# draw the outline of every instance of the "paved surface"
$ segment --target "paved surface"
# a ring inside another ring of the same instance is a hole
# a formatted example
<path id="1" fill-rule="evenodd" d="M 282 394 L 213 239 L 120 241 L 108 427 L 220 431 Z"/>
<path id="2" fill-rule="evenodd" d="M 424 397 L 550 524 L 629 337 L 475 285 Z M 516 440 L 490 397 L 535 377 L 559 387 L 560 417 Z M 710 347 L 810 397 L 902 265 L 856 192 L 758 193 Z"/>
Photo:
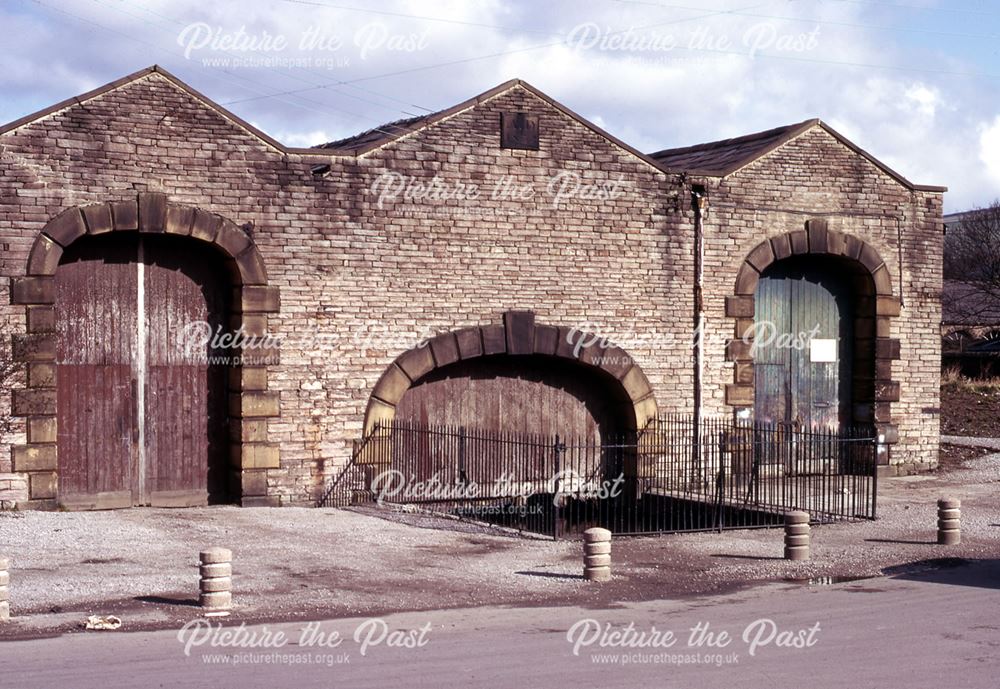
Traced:
<path id="1" fill-rule="evenodd" d="M 280 631 L 293 641 L 279 648 L 238 648 L 191 644 L 188 656 L 176 630 L 137 633 L 93 632 L 0 644 L 2 686 L 17 689 L 68 687 L 83 689 L 113 686 L 253 688 L 258 687 L 425 687 L 465 689 L 472 687 L 652 687 L 750 689 L 934 688 L 995 689 L 1000 671 L 1000 559 L 944 567 L 912 568 L 891 578 L 821 586 L 769 585 L 706 600 L 652 601 L 602 608 L 483 608 L 393 615 L 382 618 L 390 634 L 377 644 L 383 628 L 359 618 L 319 622 L 320 633 L 339 632 L 343 639 L 334 649 L 299 645 L 301 623 L 244 628 L 244 639 Z M 619 632 L 631 623 L 635 632 L 673 631 L 678 639 L 671 648 L 600 646 L 589 629 L 579 633 L 588 618 Z M 691 644 L 689 629 L 707 622 L 710 633 L 727 632 L 734 638 L 722 648 Z M 387 646 L 389 635 L 406 630 L 396 641 L 410 640 L 411 648 Z M 804 646 L 800 648 L 778 646 L 778 639 Z M 575 624 L 573 644 L 566 637 Z"/>
<path id="2" fill-rule="evenodd" d="M 246 623 L 320 619 L 480 606 L 577 605 L 605 607 L 622 602 L 718 594 L 754 583 L 826 576 L 878 576 L 887 568 L 944 555 L 936 541 L 936 499 L 944 494 L 962 498 L 963 544 L 946 549 L 949 556 L 976 559 L 996 557 L 1000 543 L 1000 453 L 979 457 L 948 471 L 879 481 L 879 520 L 814 527 L 811 561 L 803 563 L 782 560 L 782 530 L 770 529 L 615 539 L 613 550 L 615 578 L 609 585 L 595 588 L 582 581 L 580 542 L 521 539 L 437 519 L 307 508 L 249 509 L 226 507 L 186 510 L 143 509 L 85 513 L 0 513 L 0 554 L 11 559 L 11 605 L 14 619 L 0 626 L 0 639 L 74 631 L 91 613 L 120 615 L 126 631 L 177 627 L 197 614 L 197 552 L 206 546 L 222 545 L 234 551 L 234 596 L 240 607 L 233 617 Z"/>

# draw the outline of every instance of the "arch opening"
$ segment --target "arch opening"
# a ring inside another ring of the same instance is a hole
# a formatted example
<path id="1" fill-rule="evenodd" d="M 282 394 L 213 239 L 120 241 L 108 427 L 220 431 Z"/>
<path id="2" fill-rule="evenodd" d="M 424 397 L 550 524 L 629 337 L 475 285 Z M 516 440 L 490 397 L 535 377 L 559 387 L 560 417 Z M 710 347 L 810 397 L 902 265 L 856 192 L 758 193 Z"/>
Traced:
<path id="1" fill-rule="evenodd" d="M 545 355 L 514 357 L 495 355 L 450 364 L 434 370 L 415 382 L 403 395 L 396 408 L 396 418 L 402 420 L 479 428 L 489 431 L 510 431 L 548 437 L 557 436 L 598 444 L 635 427 L 635 418 L 629 398 L 617 380 L 596 368 L 584 366 L 578 362 Z"/>
<path id="2" fill-rule="evenodd" d="M 124 232 L 80 238 L 63 252 L 55 277 L 55 287 L 57 442 L 60 458 L 58 492 L 61 505 L 72 508 L 147 505 L 193 505 L 228 501 L 228 445 L 227 382 L 231 359 L 227 351 L 201 339 L 205 333 L 225 331 L 229 323 L 231 287 L 220 259 L 199 243 L 184 237 Z"/>
<path id="3" fill-rule="evenodd" d="M 756 420 L 805 428 L 832 428 L 873 422 L 875 309 L 874 288 L 870 275 L 858 263 L 840 257 L 802 256 L 775 262 L 762 272 L 755 293 L 754 338 L 754 407 Z"/>
<path id="4" fill-rule="evenodd" d="M 24 277 L 11 279 L 12 303 L 26 307 L 26 334 L 14 338 L 19 357 L 29 366 L 26 389 L 14 391 L 14 415 L 27 419 L 27 443 L 13 448 L 13 470 L 29 477 L 29 508 L 103 508 L 142 504 L 181 506 L 237 497 L 243 505 L 275 505 L 278 499 L 267 495 L 267 471 L 281 467 L 279 446 L 268 442 L 267 420 L 280 414 L 277 393 L 268 389 L 268 366 L 279 362 L 278 350 L 233 346 L 222 352 L 231 363 L 221 364 L 215 351 L 197 372 L 188 371 L 187 403 L 170 377 L 191 363 L 162 334 L 197 315 L 222 332 L 240 331 L 248 337 L 266 335 L 268 316 L 281 308 L 278 289 L 269 285 L 263 259 L 248 231 L 219 215 L 168 201 L 165 194 L 141 192 L 135 198 L 70 208 L 51 220 L 37 237 L 28 258 Z M 100 382 L 127 401 L 117 409 L 103 408 L 102 428 L 112 429 L 92 442 L 107 445 L 108 455 L 119 458 L 118 476 L 113 484 L 85 478 L 98 453 L 71 443 L 72 425 L 86 422 L 85 406 L 71 411 L 70 366 L 104 366 L 102 375 L 90 375 L 91 385 Z M 169 455 L 173 447 L 166 437 L 185 438 L 185 422 L 164 420 L 172 407 L 185 408 L 202 412 L 193 426 L 204 431 L 205 462 L 196 463 L 202 485 L 194 487 L 182 476 L 196 471 L 195 464 L 148 462 L 140 466 L 127 460 L 143 447 L 153 456 Z M 151 311 L 148 324 L 161 340 L 154 347 L 135 347 L 141 338 L 138 323 L 130 350 L 114 335 L 120 323 L 97 329 L 91 316 L 136 320 L 145 307 Z M 140 411 L 154 420 L 163 443 L 153 449 L 136 431 Z M 148 367 L 143 386 L 133 374 L 140 352 Z M 73 355 L 65 342 L 88 336 L 84 349 Z M 137 258 L 141 246 L 150 250 L 144 261 Z M 69 326 L 74 311 L 78 328 Z M 83 351 L 94 361 L 82 362 Z"/>
<path id="5" fill-rule="evenodd" d="M 797 408 L 791 388 L 796 384 L 810 385 L 810 367 L 824 363 L 829 371 L 836 370 L 836 396 L 827 393 L 827 412 L 814 411 L 823 424 L 873 424 L 880 440 L 888 444 L 898 443 L 898 430 L 893 422 L 892 405 L 900 398 L 900 386 L 892 377 L 893 361 L 900 359 L 901 341 L 892 335 L 891 319 L 901 314 L 902 301 L 893 291 L 893 278 L 888 267 L 874 247 L 858 237 L 829 229 L 825 219 L 807 220 L 805 228 L 766 239 L 749 252 L 738 270 L 732 295 L 726 298 L 726 315 L 735 320 L 735 336 L 726 347 L 726 360 L 733 362 L 734 379 L 725 389 L 725 404 L 754 416 L 792 422 L 813 417 Z M 810 308 L 823 310 L 843 324 L 828 323 L 832 337 L 820 337 L 818 361 L 812 361 L 812 345 L 804 342 L 808 352 L 794 360 L 801 370 L 797 379 L 787 370 L 793 364 L 757 344 L 757 320 L 783 311 L 808 313 Z M 880 453 L 879 462 L 888 463 L 888 453 Z M 758 304 L 762 292 L 770 304 Z M 766 355 L 760 362 L 755 359 L 760 350 Z M 796 290 L 799 295 L 793 306 L 791 294 Z M 783 364 L 776 368 L 767 369 L 770 364 Z M 797 411 L 787 413 L 789 405 Z"/>
<path id="6" fill-rule="evenodd" d="M 371 393 L 365 415 L 365 434 L 370 433 L 380 422 L 393 420 L 401 412 L 429 421 L 432 415 L 499 429 L 535 432 L 560 426 L 576 428 L 584 437 L 643 429 L 656 418 L 657 406 L 650 384 L 638 364 L 624 351 L 614 346 L 574 346 L 581 341 L 598 343 L 601 339 L 564 327 L 536 324 L 533 311 L 508 311 L 503 316 L 503 324 L 465 328 L 436 336 L 429 341 L 400 355 L 383 373 Z M 469 407 L 460 411 L 452 390 L 463 395 Z M 531 402 L 500 402 L 504 398 Z"/>

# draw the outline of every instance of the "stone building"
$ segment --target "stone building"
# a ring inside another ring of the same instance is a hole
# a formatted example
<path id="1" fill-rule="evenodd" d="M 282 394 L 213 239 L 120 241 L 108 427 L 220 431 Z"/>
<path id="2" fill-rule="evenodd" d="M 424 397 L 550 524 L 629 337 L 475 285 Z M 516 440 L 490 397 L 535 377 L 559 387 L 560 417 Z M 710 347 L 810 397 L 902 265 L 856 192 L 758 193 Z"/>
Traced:
<path id="1" fill-rule="evenodd" d="M 798 425 L 874 424 L 891 448 L 891 473 L 935 465 L 938 436 L 942 188 L 913 184 L 818 120 L 715 143 L 643 155 L 520 80 L 510 81 L 454 107 L 314 148 L 287 148 L 155 66 L 0 127 L 0 327 L 27 368 L 24 380 L 0 400 L 17 420 L 0 453 L 0 497 L 29 508 L 196 504 L 224 498 L 246 505 L 312 504 L 368 428 L 391 416 L 525 430 L 599 436 L 607 428 L 642 429 L 663 414 L 739 415 Z M 211 333 L 244 335 L 242 352 Z M 780 335 L 807 332 L 798 344 Z"/>

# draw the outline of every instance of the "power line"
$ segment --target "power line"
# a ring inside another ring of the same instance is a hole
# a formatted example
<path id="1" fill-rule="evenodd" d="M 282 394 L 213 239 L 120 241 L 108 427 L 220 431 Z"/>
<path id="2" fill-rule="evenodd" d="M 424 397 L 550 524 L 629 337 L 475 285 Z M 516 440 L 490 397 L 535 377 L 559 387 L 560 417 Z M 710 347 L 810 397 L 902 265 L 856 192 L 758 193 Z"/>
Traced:
<path id="1" fill-rule="evenodd" d="M 294 96 L 301 100 L 321 106 L 323 110 L 315 108 L 282 98 L 280 94 L 268 94 L 261 91 L 258 84 L 252 80 L 224 69 L 217 70 L 241 80 L 249 82 L 250 86 L 239 84 L 227 79 L 223 79 L 213 72 L 207 73 L 210 77 L 234 86 L 257 92 L 261 98 L 277 97 L 280 102 L 324 115 L 328 115 L 330 110 L 336 111 L 350 116 L 360 121 L 370 120 L 370 117 L 298 95 Z M 175 52 L 104 25 L 60 8 L 53 7 L 40 0 L 32 0 L 37 4 L 114 34 L 121 36 L 138 43 L 176 56 L 183 57 L 180 53 Z M 392 134 L 378 127 L 369 129 L 385 134 Z M 151 25 L 151 23 L 127 12 L 123 13 Z"/>
<path id="2" fill-rule="evenodd" d="M 334 89 L 334 91 L 346 97 L 373 105 L 384 109 L 402 113 L 409 116 L 415 116 L 415 113 L 409 112 L 396 107 L 391 107 L 375 101 Z M 315 85 L 323 83 L 305 78 L 291 72 L 281 72 L 273 67 L 265 66 L 268 71 L 305 83 Z M 147 25 L 156 28 L 151 22 L 138 15 L 123 10 L 119 7 L 100 0 L 91 0 L 94 2 L 103 5 L 134 18 Z M 139 3 L 138 8 L 152 15 L 163 19 L 177 25 L 184 26 L 183 22 L 173 18 L 154 11 Z M 337 108 L 321 101 L 312 100 L 301 96 L 296 96 L 302 100 L 319 105 L 323 107 Z M 234 76 L 255 83 L 251 79 L 226 71 Z M 374 91 L 369 92 L 391 100 L 397 100 Z M 430 112 L 430 110 L 417 105 L 412 106 Z M 360 119 L 365 119 L 362 115 L 354 115 Z M 349 111 L 339 110 L 350 115 Z M 223 52 L 233 53 L 225 50 Z"/>
<path id="3" fill-rule="evenodd" d="M 986 16 L 1000 16 L 1000 13 L 964 8 L 932 6 L 926 6 L 910 4 L 886 2 L 878 0 L 834 0 L 837 2 L 851 4 L 856 4 L 879 7 L 903 9 L 930 12 L 972 14 Z M 825 0 L 815 0 L 822 3 Z"/>
<path id="4" fill-rule="evenodd" d="M 555 32 L 518 27 L 489 24 L 422 15 L 417 15 L 351 6 L 332 4 L 311 0 L 282 0 L 289 3 L 313 6 L 387 16 L 407 18 L 465 26 L 513 31 L 521 33 L 533 33 L 547 35 L 560 35 Z"/>
<path id="5" fill-rule="evenodd" d="M 732 15 L 754 18 L 769 19 L 812 24 L 891 31 L 927 34 L 963 38 L 994 40 L 998 38 L 998 34 L 976 34 L 944 31 L 914 27 L 890 26 L 802 17 L 772 15 L 739 11 L 732 11 Z M 617 3 L 657 7 L 668 9 L 697 10 L 696 7 L 658 2 L 651 0 L 611 0 Z"/>
<path id="6" fill-rule="evenodd" d="M 385 78 L 445 67 L 492 59 L 500 57 L 552 47 L 565 45 L 565 40 L 508 50 L 469 58 L 464 58 L 365 77 L 333 82 L 330 86 L 355 84 L 361 82 Z M 632 28 L 608 33 L 607 36 L 614 36 L 637 30 L 644 30 L 727 14 L 731 14 L 735 10 L 718 10 L 697 16 L 661 22 L 654 24 L 636 28 Z M 281 92 L 282 96 L 319 88 L 325 88 L 325 86 L 317 86 L 309 88 Z M 234 101 L 227 101 L 226 106 L 260 99 L 258 96 Z M 755 9 L 769 5 L 770 2 L 741 8 L 743 10 Z"/>
<path id="7" fill-rule="evenodd" d="M 972 78 L 999 79 L 1000 75 L 952 70 L 902 66 L 834 60 L 785 55 L 774 55 L 761 52 L 756 52 L 753 57 L 765 59 L 861 68 L 967 77 Z M 330 85 L 346 85 L 415 73 L 435 69 L 486 60 L 509 55 L 564 45 L 565 41 L 559 41 L 472 57 L 464 58 L 336 82 Z M 733 10 L 722 10 L 703 15 L 608 33 L 606 36 L 611 36 L 716 16 L 743 12 L 765 6 L 770 3 Z M 678 47 L 678 49 L 696 52 L 708 52 L 750 58 L 748 54 L 735 50 Z M 277 95 L 289 95 L 315 89 L 325 88 L 325 86 L 314 86 L 309 88 L 284 91 Z M 226 105 L 248 102 L 261 99 L 268 96 L 258 96 L 232 101 L 227 101 Z"/>
<path id="8" fill-rule="evenodd" d="M 175 52 L 104 25 L 60 8 L 51 6 L 42 0 L 31 0 L 37 4 L 47 9 L 55 11 L 73 18 L 78 21 L 94 26 L 103 30 L 123 37 L 135 42 L 173 55 L 183 56 Z M 323 114 L 329 113 L 279 97 L 286 94 L 269 94 L 262 92 L 258 84 L 247 78 L 224 69 L 219 69 L 219 71 L 241 80 L 249 82 L 249 85 L 237 83 L 231 80 L 220 77 L 213 72 L 208 72 L 208 76 L 233 86 L 257 92 L 263 98 L 277 97 L 284 103 Z M 321 104 L 329 108 L 362 120 L 367 118 L 357 113 Z"/>

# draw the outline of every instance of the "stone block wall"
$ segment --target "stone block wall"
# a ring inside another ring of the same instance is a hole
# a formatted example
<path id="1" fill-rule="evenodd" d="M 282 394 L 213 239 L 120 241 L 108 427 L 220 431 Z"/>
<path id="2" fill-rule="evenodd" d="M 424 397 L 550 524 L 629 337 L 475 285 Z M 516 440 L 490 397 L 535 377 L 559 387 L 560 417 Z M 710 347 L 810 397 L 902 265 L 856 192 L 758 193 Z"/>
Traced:
<path id="1" fill-rule="evenodd" d="M 886 337 L 900 340 L 900 359 L 891 364 L 900 391 L 891 413 L 901 432 L 896 461 L 928 464 L 936 441 L 941 194 L 912 191 L 817 128 L 728 178 L 697 179 L 663 171 L 526 87 L 514 84 L 392 143 L 358 157 L 281 147 L 155 70 L 0 134 L 0 316 L 5 338 L 51 328 L 26 322 L 26 304 L 41 303 L 9 291 L 28 288 L 20 279 L 49 259 L 32 249 L 49 223 L 67 209 L 156 197 L 182 217 L 201 211 L 240 231 L 259 254 L 260 279 L 238 290 L 233 324 L 282 337 L 284 343 L 266 365 L 249 366 L 233 376 L 233 467 L 248 504 L 310 504 L 350 455 L 352 442 L 360 437 L 373 387 L 398 355 L 438 333 L 494 324 L 509 310 L 531 310 L 543 324 L 582 328 L 609 337 L 634 359 L 650 383 L 660 413 L 693 410 L 694 236 L 691 184 L 703 184 L 710 198 L 705 228 L 706 302 L 706 413 L 729 414 L 725 391 L 734 381 L 734 363 L 725 359 L 725 342 L 734 338 L 735 321 L 725 312 L 741 263 L 762 239 L 803 227 L 806 219 L 823 217 L 831 229 L 865 238 L 881 255 L 903 304 Z M 538 151 L 500 147 L 501 114 L 526 111 L 538 116 Z M 17 459 L 32 442 L 23 418 L 12 436 L 0 439 L 0 477 L 19 471 Z M 192 252 L 227 249 L 217 234 L 211 242 L 192 239 Z M 559 184 L 582 186 L 556 200 Z M 0 394 L 1 414 L 12 403 Z"/>

